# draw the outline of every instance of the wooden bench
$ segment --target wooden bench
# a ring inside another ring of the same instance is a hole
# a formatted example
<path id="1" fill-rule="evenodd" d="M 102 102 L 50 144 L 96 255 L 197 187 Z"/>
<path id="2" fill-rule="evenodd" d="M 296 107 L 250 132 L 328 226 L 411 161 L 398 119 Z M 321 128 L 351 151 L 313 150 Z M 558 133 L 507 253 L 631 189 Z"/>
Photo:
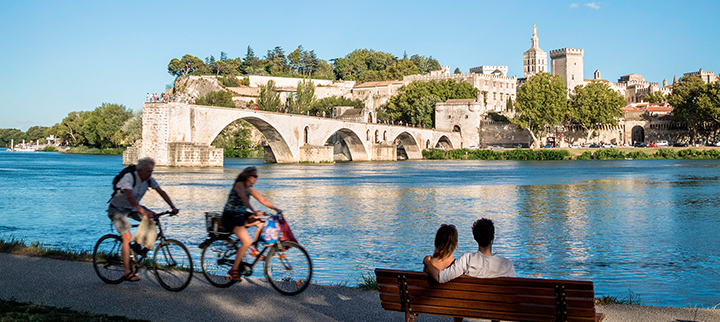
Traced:
<path id="1" fill-rule="evenodd" d="M 440 284 L 423 272 L 393 270 L 376 268 L 375 272 L 377 279 L 382 307 L 386 310 L 405 312 L 405 321 L 416 321 L 418 314 L 425 314 L 455 317 L 510 321 L 584 321 L 593 322 L 604 320 L 604 314 L 595 312 L 593 283 L 589 281 L 582 281 L 503 277 L 499 278 L 475 278 L 462 276 L 447 283 Z"/>

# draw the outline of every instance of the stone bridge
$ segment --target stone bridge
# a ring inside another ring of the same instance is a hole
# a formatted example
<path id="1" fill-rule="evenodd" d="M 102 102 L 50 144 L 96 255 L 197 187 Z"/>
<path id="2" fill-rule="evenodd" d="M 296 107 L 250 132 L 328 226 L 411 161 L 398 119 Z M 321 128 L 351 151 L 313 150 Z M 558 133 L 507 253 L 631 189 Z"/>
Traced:
<path id="1" fill-rule="evenodd" d="M 181 103 L 145 103 L 143 109 L 143 122 L 142 141 L 127 150 L 123 158 L 125 164 L 135 163 L 139 158 L 148 156 L 154 158 L 157 165 L 170 166 L 223 166 L 223 150 L 212 146 L 212 142 L 223 129 L 236 120 L 241 119 L 256 127 L 266 138 L 265 161 L 281 163 L 308 162 L 332 162 L 336 160 L 363 161 L 408 159 L 422 159 L 422 150 L 439 146 L 450 148 L 460 147 L 461 138 L 460 133 L 391 125 L 345 121 L 327 118 L 243 109 L 193 105 Z"/>

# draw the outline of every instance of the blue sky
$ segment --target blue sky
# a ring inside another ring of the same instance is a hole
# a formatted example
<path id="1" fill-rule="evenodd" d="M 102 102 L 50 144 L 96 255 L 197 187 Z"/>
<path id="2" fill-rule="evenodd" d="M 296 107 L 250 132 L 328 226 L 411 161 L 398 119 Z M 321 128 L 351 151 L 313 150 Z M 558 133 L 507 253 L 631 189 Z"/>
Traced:
<path id="1" fill-rule="evenodd" d="M 546 51 L 567 47 L 584 49 L 585 78 L 591 78 L 597 68 L 605 79 L 616 81 L 622 74 L 639 73 L 652 82 L 672 81 L 673 76 L 700 69 L 720 73 L 720 25 L 717 21 L 720 1 L 512 1 L 365 1 L 203 1 L 4 1 L 0 2 L 0 100 L 0 128 L 26 128 L 36 125 L 50 126 L 62 120 L 69 112 L 92 110 L 104 102 L 122 104 L 135 110 L 141 108 L 147 92 L 159 92 L 174 80 L 167 72 L 167 64 L 172 58 L 190 54 L 202 58 L 226 52 L 231 58 L 244 56 L 249 44 L 260 58 L 277 45 L 289 53 L 300 45 L 326 60 L 344 56 L 356 49 L 366 48 L 402 56 L 404 52 L 434 57 L 443 65 L 466 72 L 472 67 L 482 65 L 508 65 L 510 75 L 522 75 L 522 53 L 530 48 L 533 24 L 537 25 L 541 48 Z"/>

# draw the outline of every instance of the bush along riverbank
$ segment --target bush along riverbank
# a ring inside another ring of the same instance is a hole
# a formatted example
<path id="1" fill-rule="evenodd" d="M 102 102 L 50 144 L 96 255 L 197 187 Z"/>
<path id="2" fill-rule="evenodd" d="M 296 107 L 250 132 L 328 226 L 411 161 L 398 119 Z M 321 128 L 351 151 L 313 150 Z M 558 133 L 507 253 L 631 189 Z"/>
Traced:
<path id="1" fill-rule="evenodd" d="M 526 149 L 512 149 L 494 150 L 482 149 L 478 150 L 460 149 L 438 149 L 422 150 L 423 159 L 436 160 L 615 160 L 638 159 L 720 159 L 720 150 L 716 149 L 706 149 L 702 150 L 665 148 L 649 150 L 649 153 L 640 149 L 631 149 L 626 152 L 620 149 L 610 148 L 603 148 L 583 151 L 580 155 L 575 155 L 568 150 L 564 149 L 542 149 L 538 150 Z"/>
<path id="2" fill-rule="evenodd" d="M 443 149 L 422 150 L 423 159 L 438 160 L 527 160 L 561 160 L 570 159 L 571 155 L 569 151 L 560 149 L 546 149 L 542 150 L 520 149 L 511 149 L 502 151 L 481 149 L 477 150 L 463 149 L 453 149 L 449 150 Z"/>

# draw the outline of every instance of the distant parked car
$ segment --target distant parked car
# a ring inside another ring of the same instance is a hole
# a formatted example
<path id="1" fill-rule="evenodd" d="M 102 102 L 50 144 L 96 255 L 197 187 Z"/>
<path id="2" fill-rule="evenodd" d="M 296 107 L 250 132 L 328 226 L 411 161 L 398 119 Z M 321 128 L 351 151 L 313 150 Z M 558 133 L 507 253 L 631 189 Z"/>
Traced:
<path id="1" fill-rule="evenodd" d="M 571 144 L 570 143 L 569 148 L 580 148 L 580 146 L 575 144 Z"/>
<path id="2" fill-rule="evenodd" d="M 600 148 L 601 146 L 597 144 L 593 143 L 594 144 L 590 144 L 589 147 L 592 148 Z"/>
<path id="3" fill-rule="evenodd" d="M 505 149 L 501 146 L 494 145 L 496 146 L 491 146 L 490 149 L 495 150 Z"/>
<path id="4" fill-rule="evenodd" d="M 667 147 L 669 146 L 669 142 L 666 140 L 663 140 L 659 141 L 655 144 L 659 147 Z"/>
<path id="5" fill-rule="evenodd" d="M 550 148 L 554 147 L 550 144 L 547 144 L 541 147 L 542 148 Z"/>
<path id="6" fill-rule="evenodd" d="M 616 146 L 612 144 L 604 144 L 600 147 L 605 148 L 615 148 Z"/>
<path id="7" fill-rule="evenodd" d="M 592 144 L 591 143 L 587 143 L 582 145 L 583 148 L 587 148 L 591 147 Z"/>
<path id="8" fill-rule="evenodd" d="M 673 144 L 673 147 L 688 147 L 688 144 L 684 143 L 681 143 L 677 142 Z"/>
<path id="9" fill-rule="evenodd" d="M 642 148 L 647 147 L 649 146 L 646 143 L 642 142 L 636 142 L 634 145 L 634 147 Z"/>
<path id="10" fill-rule="evenodd" d="M 474 150 L 478 150 L 479 148 L 478 146 L 474 145 L 472 146 L 471 146 L 467 149 Z"/>
<path id="11" fill-rule="evenodd" d="M 655 143 L 651 143 L 647 145 L 649 146 L 647 147 L 653 148 L 657 148 L 657 145 Z"/>

